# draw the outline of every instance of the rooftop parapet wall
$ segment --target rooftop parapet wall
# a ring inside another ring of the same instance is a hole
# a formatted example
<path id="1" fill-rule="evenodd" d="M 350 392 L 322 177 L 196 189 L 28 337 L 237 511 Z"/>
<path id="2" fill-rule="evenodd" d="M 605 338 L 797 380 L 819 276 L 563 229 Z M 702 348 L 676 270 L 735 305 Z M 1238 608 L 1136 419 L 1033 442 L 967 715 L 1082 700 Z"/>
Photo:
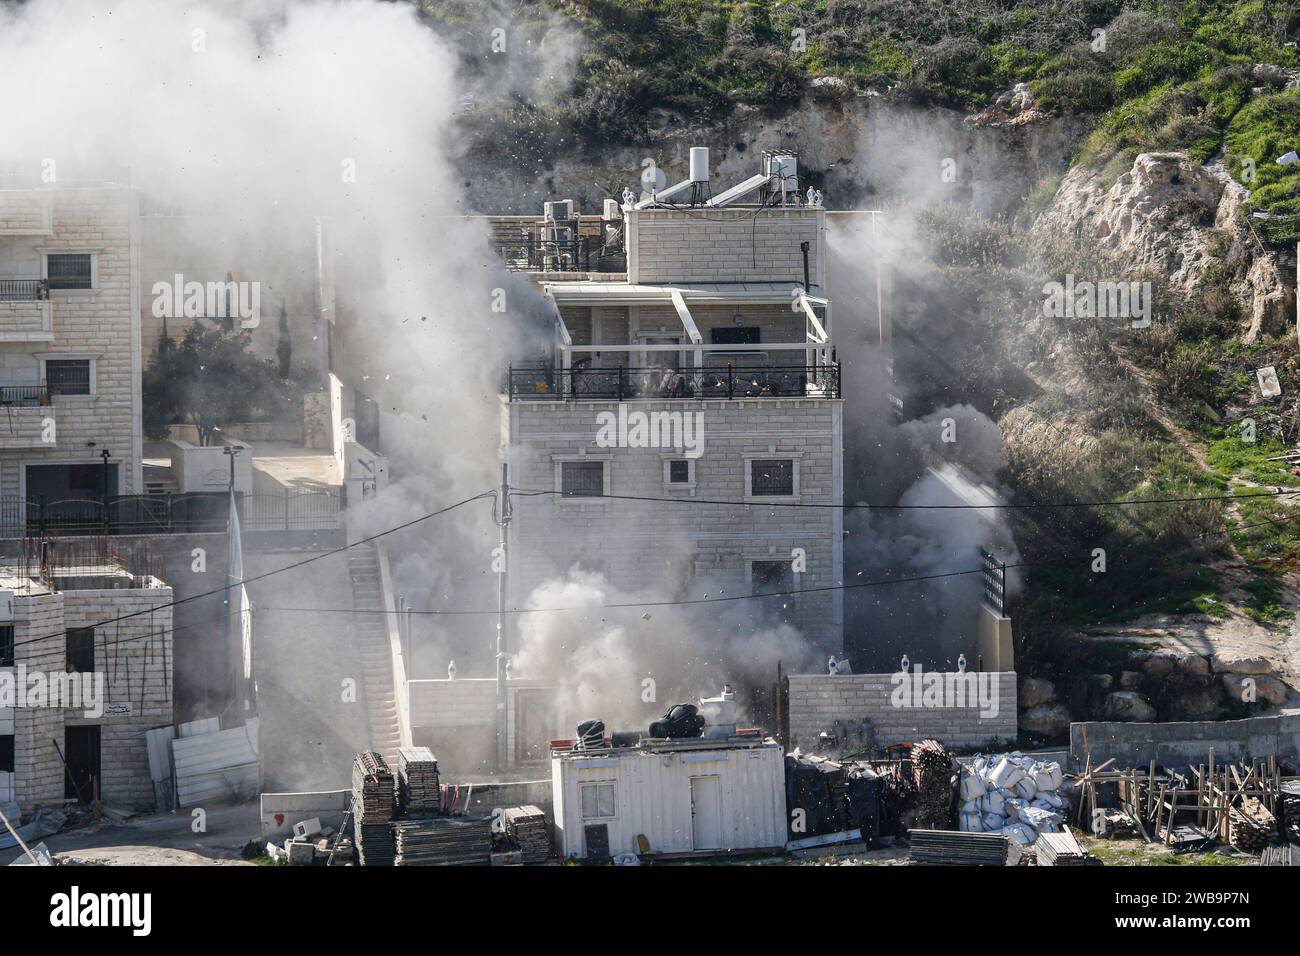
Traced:
<path id="1" fill-rule="evenodd" d="M 824 286 L 823 240 L 826 214 L 820 207 L 724 208 L 695 207 L 688 209 L 649 208 L 638 210 L 625 208 L 629 283 L 804 281 L 802 242 L 809 241 L 809 266 L 812 285 Z"/>

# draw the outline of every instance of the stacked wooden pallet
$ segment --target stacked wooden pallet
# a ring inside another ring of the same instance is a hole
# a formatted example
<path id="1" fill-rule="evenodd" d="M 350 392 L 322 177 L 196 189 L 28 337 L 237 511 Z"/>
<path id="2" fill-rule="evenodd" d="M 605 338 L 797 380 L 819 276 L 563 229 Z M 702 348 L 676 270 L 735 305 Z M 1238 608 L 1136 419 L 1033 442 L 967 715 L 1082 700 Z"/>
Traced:
<path id="1" fill-rule="evenodd" d="M 489 865 L 491 860 L 491 817 L 436 817 L 427 819 L 398 821 L 391 825 L 396 849 L 395 866 L 408 866 Z"/>
<path id="2" fill-rule="evenodd" d="M 999 834 L 914 829 L 907 832 L 910 846 L 910 862 L 914 865 L 968 865 L 1007 866 L 1010 847 L 1008 838 Z"/>
<path id="3" fill-rule="evenodd" d="M 515 847 L 522 851 L 523 863 L 527 864 L 544 862 L 551 856 L 551 847 L 544 814 L 536 805 L 507 808 L 504 812 L 504 818 L 507 834 L 512 840 Z"/>
<path id="4" fill-rule="evenodd" d="M 408 815 L 428 815 L 440 813 L 442 799 L 437 761 L 430 749 L 426 747 L 404 747 L 398 749 L 398 772 L 400 801 L 403 812 Z"/>
<path id="5" fill-rule="evenodd" d="M 356 824 L 356 845 L 359 862 L 364 866 L 392 866 L 395 859 L 391 823 L 395 808 L 395 788 L 393 776 L 382 755 L 372 750 L 357 754 L 353 767 L 353 813 Z"/>

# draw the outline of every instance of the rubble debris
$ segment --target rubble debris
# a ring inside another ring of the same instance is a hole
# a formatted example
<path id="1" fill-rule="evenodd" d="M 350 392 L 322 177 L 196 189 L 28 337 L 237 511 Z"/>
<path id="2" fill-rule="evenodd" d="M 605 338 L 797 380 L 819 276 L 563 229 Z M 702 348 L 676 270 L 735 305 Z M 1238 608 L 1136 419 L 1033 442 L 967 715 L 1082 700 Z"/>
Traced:
<path id="1" fill-rule="evenodd" d="M 1034 844 L 1040 833 L 1059 831 L 1069 807 L 1068 800 L 1059 792 L 1065 779 L 1060 766 L 1056 761 L 1041 761 L 1017 752 L 997 755 L 979 755 L 962 771 L 959 789 L 961 804 L 959 827 L 964 832 L 984 832 L 999 833 L 1022 845 Z"/>
<path id="2" fill-rule="evenodd" d="M 944 830 L 912 829 L 907 834 L 910 846 L 910 861 L 912 865 L 950 865 L 1005 866 L 1018 860 L 1018 853 L 1013 853 L 1010 839 L 1000 834 L 960 832 Z"/>

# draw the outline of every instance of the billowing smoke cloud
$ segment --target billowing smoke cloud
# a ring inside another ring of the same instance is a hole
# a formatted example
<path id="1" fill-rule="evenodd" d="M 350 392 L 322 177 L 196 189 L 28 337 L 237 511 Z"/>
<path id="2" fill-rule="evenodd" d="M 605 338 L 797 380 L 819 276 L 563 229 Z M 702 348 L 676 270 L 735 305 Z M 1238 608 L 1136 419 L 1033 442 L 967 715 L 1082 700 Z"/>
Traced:
<path id="1" fill-rule="evenodd" d="M 971 286 L 996 286 L 997 275 L 976 275 L 965 285 L 947 282 L 940 265 L 946 260 L 920 225 L 920 216 L 937 206 L 957 204 L 956 222 L 978 212 L 1007 214 L 1021 199 L 1015 180 L 1032 181 L 1040 158 L 1035 147 L 1014 150 L 1000 136 L 1034 135 L 970 129 L 942 111 L 888 110 L 881 112 L 863 133 L 856 163 L 871 179 L 871 196 L 888 202 L 878 216 L 831 217 L 829 289 L 838 316 L 862 316 L 862 323 L 836 325 L 846 395 L 853 402 L 845 411 L 845 499 L 848 503 L 910 506 L 915 509 L 855 510 L 846 515 L 846 645 L 858 670 L 894 669 L 903 654 L 928 666 L 953 666 L 962 652 L 973 667 L 982 583 L 980 574 L 962 574 L 925 581 L 854 588 L 855 584 L 942 575 L 981 568 L 979 548 L 988 548 L 1007 565 L 1019 559 L 1005 510 L 920 509 L 915 507 L 1009 502 L 1000 429 L 986 411 L 994 407 L 980 368 L 972 368 L 971 339 L 998 338 L 998 318 L 985 314 Z M 1020 578 L 1011 570 L 1007 587 L 1014 593 Z"/>
<path id="2" fill-rule="evenodd" d="M 697 605 L 624 608 L 608 607 L 654 600 L 643 594 L 628 594 L 610 586 L 603 576 L 574 568 L 536 588 L 525 604 L 528 609 L 560 609 L 520 615 L 519 625 L 520 650 L 514 660 L 514 675 L 543 680 L 559 688 L 569 722 L 588 717 L 602 718 L 611 729 L 646 729 L 646 724 L 674 704 L 716 695 L 727 682 L 736 689 L 744 714 L 767 717 L 766 695 L 775 680 L 779 663 L 786 673 L 808 672 L 819 664 L 800 632 L 752 601 L 720 602 L 704 609 Z"/>

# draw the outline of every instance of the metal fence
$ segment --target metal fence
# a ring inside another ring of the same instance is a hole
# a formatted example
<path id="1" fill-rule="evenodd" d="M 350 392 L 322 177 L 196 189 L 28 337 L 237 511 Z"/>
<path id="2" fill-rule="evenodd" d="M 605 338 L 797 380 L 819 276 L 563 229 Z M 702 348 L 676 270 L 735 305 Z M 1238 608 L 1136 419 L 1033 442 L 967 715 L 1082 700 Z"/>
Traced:
<path id="1" fill-rule="evenodd" d="M 186 494 L 60 497 L 32 496 L 0 496 L 0 538 L 17 538 L 47 535 L 133 535 L 226 532 L 228 525 L 229 499 L 226 493 L 194 493 Z M 340 526 L 341 496 L 326 492 L 290 492 L 236 496 L 242 531 L 325 530 Z"/>
<path id="2" fill-rule="evenodd" d="M 515 237 L 496 237 L 493 242 L 497 252 L 510 270 L 544 272 L 626 272 L 626 256 L 622 249 L 605 243 L 599 236 L 575 236 L 562 240 L 545 239 L 532 234 Z"/>
<path id="3" fill-rule="evenodd" d="M 1006 565 L 984 548 L 979 548 L 983 567 L 983 599 L 987 607 L 999 616 L 1004 616 L 1004 611 L 1006 587 Z"/>
<path id="4" fill-rule="evenodd" d="M 508 388 L 510 401 L 574 400 L 805 398 L 810 397 L 836 399 L 841 397 L 840 372 L 838 364 L 814 366 L 716 366 L 677 370 L 661 368 L 574 368 L 566 370 L 547 367 L 509 368 Z"/>

